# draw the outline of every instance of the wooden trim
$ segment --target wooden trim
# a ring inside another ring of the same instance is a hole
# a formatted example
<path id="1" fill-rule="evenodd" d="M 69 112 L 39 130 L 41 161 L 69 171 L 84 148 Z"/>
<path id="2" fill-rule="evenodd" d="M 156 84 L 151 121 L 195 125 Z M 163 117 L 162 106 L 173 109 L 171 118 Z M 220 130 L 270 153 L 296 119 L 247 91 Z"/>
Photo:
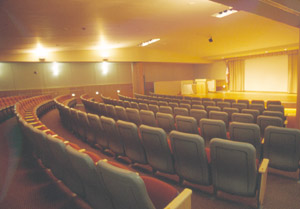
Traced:
<path id="1" fill-rule="evenodd" d="M 182 192 L 167 205 L 164 209 L 191 209 L 191 200 L 192 190 L 185 188 Z"/>

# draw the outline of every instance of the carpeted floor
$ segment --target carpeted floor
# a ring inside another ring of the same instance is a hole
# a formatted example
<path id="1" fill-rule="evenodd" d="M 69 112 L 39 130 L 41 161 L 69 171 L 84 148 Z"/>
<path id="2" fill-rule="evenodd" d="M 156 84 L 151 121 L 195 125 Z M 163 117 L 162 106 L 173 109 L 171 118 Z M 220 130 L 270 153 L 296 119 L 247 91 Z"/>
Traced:
<path id="1" fill-rule="evenodd" d="M 51 209 L 65 209 L 90 208 L 87 204 L 78 197 L 73 197 L 71 192 L 63 185 L 55 181 L 48 171 L 42 168 L 38 162 L 27 154 L 21 133 L 15 118 L 12 118 L 0 124 L 0 209 Z M 300 208 L 300 184 L 297 184 L 297 174 L 278 171 L 270 168 L 268 177 L 264 208 L 267 209 L 295 209 Z M 191 185 L 185 185 L 193 189 L 192 202 L 192 209 L 198 209 L 202 208 L 209 209 L 248 209 L 255 208 L 256 204 L 255 198 L 244 198 L 226 194 L 219 194 L 217 198 L 213 197 L 212 192 L 212 187 L 208 187 Z M 42 122 L 48 127 L 66 139 L 78 144 L 81 147 L 99 154 L 103 158 L 114 159 L 102 153 L 97 149 L 91 147 L 75 137 L 62 127 L 57 110 L 52 110 L 41 118 Z M 162 179 L 182 190 L 184 187 L 178 187 L 174 181 L 170 180 L 174 177 L 156 176 Z"/>

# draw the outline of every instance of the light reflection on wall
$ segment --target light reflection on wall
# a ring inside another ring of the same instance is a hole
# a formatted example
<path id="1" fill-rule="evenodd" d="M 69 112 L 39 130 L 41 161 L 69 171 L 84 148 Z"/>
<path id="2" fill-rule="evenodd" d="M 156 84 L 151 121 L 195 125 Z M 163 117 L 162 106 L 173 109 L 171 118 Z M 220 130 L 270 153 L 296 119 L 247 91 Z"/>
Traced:
<path id="1" fill-rule="evenodd" d="M 60 72 L 59 65 L 59 63 L 55 62 L 52 63 L 52 68 L 53 76 L 58 76 Z"/>

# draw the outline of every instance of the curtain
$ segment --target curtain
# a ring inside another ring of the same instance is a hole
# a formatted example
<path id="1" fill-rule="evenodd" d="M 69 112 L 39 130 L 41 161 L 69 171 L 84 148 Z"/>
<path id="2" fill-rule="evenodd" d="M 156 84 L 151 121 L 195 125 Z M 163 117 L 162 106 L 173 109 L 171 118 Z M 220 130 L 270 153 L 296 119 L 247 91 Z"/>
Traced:
<path id="1" fill-rule="evenodd" d="M 227 62 L 227 66 L 229 71 L 229 90 L 232 91 L 244 91 L 245 73 L 245 60 L 241 59 L 239 60 L 231 60 Z"/>
<path id="2" fill-rule="evenodd" d="M 297 93 L 297 70 L 298 54 L 289 54 L 288 57 L 288 93 Z"/>

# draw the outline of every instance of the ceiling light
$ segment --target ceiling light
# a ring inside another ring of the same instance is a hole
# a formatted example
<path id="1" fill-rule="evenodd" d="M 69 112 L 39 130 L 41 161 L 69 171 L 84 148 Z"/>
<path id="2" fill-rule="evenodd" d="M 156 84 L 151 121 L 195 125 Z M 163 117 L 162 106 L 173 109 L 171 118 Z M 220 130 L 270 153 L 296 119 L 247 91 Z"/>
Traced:
<path id="1" fill-rule="evenodd" d="M 148 41 L 142 43 L 139 45 L 143 47 L 156 42 L 160 40 L 159 38 L 155 38 L 157 39 L 152 39 Z"/>
<path id="2" fill-rule="evenodd" d="M 229 9 L 213 14 L 212 16 L 219 18 L 223 18 L 224 17 L 232 14 L 237 12 L 237 10 Z"/>

